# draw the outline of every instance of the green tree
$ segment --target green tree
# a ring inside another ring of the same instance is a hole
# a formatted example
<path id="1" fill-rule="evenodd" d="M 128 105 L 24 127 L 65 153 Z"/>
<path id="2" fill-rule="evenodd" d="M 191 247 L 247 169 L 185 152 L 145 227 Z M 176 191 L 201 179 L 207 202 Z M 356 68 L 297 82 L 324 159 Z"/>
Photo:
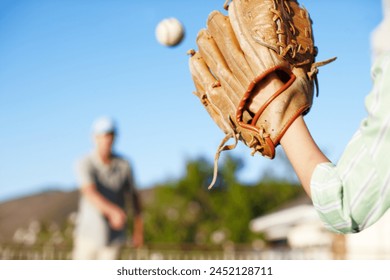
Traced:
<path id="1" fill-rule="evenodd" d="M 182 178 L 156 186 L 154 190 L 154 198 L 145 208 L 145 221 L 146 241 L 152 243 L 185 244 L 183 243 L 208 244 L 229 241 L 240 243 L 250 242 L 254 237 L 249 228 L 249 224 L 251 220 L 272 210 L 303 193 L 299 186 L 284 179 L 264 177 L 256 183 L 251 185 L 244 185 L 238 181 L 238 173 L 244 166 L 243 160 L 237 157 L 226 156 L 224 160 L 220 163 L 218 179 L 213 189 L 208 191 L 207 187 L 211 180 L 213 171 L 213 164 L 203 158 L 188 161 L 186 165 L 186 171 Z"/>

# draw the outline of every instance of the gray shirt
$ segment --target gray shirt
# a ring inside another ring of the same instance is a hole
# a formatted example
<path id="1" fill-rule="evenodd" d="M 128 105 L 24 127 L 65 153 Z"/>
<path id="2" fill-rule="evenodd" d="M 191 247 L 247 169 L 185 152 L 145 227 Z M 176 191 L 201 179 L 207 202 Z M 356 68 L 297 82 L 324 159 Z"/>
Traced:
<path id="1" fill-rule="evenodd" d="M 96 153 L 91 153 L 79 161 L 77 165 L 77 172 L 79 184 L 83 186 L 92 184 L 96 186 L 97 191 L 110 201 L 125 210 L 126 195 L 131 198 L 132 205 L 134 214 L 140 214 L 141 211 L 138 197 L 134 184 L 133 174 L 129 162 L 120 156 L 114 155 L 109 165 L 102 162 Z M 125 241 L 126 228 L 118 231 L 111 228 L 107 220 L 99 210 L 87 199 L 83 196 L 81 196 L 76 227 L 76 237 L 86 238 L 97 246 L 103 246 L 115 243 L 121 244 Z"/>

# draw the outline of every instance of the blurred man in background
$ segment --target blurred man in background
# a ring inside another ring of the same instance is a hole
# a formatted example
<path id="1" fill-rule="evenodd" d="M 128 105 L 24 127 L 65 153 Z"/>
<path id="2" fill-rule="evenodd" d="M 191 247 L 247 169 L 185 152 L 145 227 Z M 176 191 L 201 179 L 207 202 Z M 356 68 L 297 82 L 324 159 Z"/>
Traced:
<path id="1" fill-rule="evenodd" d="M 138 247 L 143 246 L 143 221 L 141 215 L 141 209 L 140 200 L 135 187 L 133 175 L 131 167 L 127 160 L 113 152 L 113 146 L 115 138 L 117 135 L 117 128 L 115 123 L 112 119 L 105 117 L 101 117 L 94 122 L 92 129 L 95 147 L 93 151 L 78 162 L 77 167 L 77 172 L 79 183 L 81 187 L 81 195 L 79 207 L 78 217 L 76 225 L 73 255 L 73 259 L 117 259 L 119 256 L 120 249 L 126 240 L 127 219 L 126 206 L 126 196 L 130 198 L 131 205 L 133 210 L 134 218 L 133 246 Z"/>

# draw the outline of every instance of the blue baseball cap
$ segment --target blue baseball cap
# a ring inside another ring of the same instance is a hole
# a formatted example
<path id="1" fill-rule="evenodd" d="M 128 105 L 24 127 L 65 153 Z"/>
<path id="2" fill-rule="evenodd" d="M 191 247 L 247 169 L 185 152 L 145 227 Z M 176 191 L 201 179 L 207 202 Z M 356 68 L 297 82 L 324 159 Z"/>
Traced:
<path id="1" fill-rule="evenodd" d="M 115 134 L 117 131 L 116 123 L 115 122 L 112 118 L 104 116 L 105 117 L 100 117 L 94 121 L 94 122 L 92 126 L 92 130 L 93 134 L 97 135 L 113 133 Z"/>

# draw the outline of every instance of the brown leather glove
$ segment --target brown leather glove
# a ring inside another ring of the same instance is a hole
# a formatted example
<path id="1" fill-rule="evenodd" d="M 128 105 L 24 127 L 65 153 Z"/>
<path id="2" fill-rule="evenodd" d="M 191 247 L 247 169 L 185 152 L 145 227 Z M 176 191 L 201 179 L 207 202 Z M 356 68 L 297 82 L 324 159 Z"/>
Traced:
<path id="1" fill-rule="evenodd" d="M 312 22 L 307 11 L 295 1 L 279 0 L 233 0 L 229 6 L 225 2 L 225 7 L 228 11 L 228 17 L 217 11 L 210 12 L 207 22 L 207 28 L 199 31 L 196 42 L 200 51 L 189 50 L 191 56 L 189 61 L 190 69 L 196 89 L 195 93 L 199 98 L 212 118 L 226 135 L 219 147 L 215 159 L 214 179 L 210 187 L 215 183 L 218 159 L 221 151 L 233 149 L 239 140 L 252 149 L 252 155 L 257 152 L 271 159 L 275 157 L 275 149 L 283 135 L 297 117 L 308 112 L 312 104 L 314 88 L 316 81 L 317 67 L 330 62 L 336 58 L 325 62 L 315 63 L 317 53 L 312 34 Z M 230 146 L 225 143 L 232 137 L 236 142 Z"/>

